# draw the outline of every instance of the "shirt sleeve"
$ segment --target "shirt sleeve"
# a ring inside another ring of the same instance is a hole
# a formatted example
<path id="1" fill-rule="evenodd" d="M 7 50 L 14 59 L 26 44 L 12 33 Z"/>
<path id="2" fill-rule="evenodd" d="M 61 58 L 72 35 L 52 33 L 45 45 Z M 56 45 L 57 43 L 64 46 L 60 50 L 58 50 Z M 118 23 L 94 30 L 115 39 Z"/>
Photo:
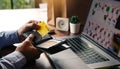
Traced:
<path id="1" fill-rule="evenodd" d="M 20 41 L 18 37 L 18 35 L 17 31 L 5 31 L 7 32 L 4 31 L 2 32 L 0 32 L 0 48 L 2 48 L 9 45 L 16 43 L 19 43 Z"/>
<path id="2" fill-rule="evenodd" d="M 22 55 L 24 54 L 22 54 L 18 51 L 14 51 L 14 52 L 0 59 L 0 68 L 3 69 L 21 69 L 26 62 L 25 56 Z"/>

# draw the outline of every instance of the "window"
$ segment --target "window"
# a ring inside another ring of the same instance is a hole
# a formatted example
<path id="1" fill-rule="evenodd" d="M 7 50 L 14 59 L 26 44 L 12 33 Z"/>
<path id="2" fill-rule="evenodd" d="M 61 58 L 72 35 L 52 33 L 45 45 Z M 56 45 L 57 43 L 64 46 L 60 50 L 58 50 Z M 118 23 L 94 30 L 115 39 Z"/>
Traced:
<path id="1" fill-rule="evenodd" d="M 38 8 L 39 7 L 39 3 L 46 3 L 48 1 L 46 0 L 0 0 L 0 9 L 19 9 L 32 8 Z"/>
<path id="2" fill-rule="evenodd" d="M 35 6 L 35 2 L 34 1 L 36 0 L 11 0 L 13 4 L 13 9 L 28 8 L 34 8 Z"/>
<path id="3" fill-rule="evenodd" d="M 0 9 L 11 9 L 11 0 L 0 0 Z"/>
<path id="4" fill-rule="evenodd" d="M 35 0 L 0 0 L 0 9 L 20 9 L 23 8 L 21 9 L 28 8 L 35 8 Z"/>

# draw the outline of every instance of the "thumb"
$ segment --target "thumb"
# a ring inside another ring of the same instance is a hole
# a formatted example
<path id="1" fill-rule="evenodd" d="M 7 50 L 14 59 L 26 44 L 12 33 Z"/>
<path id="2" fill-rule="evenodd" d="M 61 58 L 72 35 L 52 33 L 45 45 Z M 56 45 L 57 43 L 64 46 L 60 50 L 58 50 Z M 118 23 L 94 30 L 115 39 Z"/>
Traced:
<path id="1" fill-rule="evenodd" d="M 32 41 L 34 39 L 34 35 L 32 34 L 31 34 L 24 40 L 27 41 Z"/>

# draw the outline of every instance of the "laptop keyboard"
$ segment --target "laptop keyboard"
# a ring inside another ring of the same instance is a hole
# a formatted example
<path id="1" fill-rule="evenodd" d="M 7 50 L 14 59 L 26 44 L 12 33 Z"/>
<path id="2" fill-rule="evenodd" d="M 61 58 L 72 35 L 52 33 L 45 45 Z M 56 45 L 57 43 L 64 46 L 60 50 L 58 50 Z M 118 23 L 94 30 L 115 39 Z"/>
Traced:
<path id="1" fill-rule="evenodd" d="M 83 60 L 86 64 L 97 63 L 98 62 L 109 61 L 109 59 L 104 56 L 92 48 L 91 48 L 87 45 L 88 44 L 83 41 L 83 39 L 82 41 L 80 37 L 75 37 L 77 38 L 73 38 L 67 39 L 67 44 L 72 47 L 70 48 Z"/>

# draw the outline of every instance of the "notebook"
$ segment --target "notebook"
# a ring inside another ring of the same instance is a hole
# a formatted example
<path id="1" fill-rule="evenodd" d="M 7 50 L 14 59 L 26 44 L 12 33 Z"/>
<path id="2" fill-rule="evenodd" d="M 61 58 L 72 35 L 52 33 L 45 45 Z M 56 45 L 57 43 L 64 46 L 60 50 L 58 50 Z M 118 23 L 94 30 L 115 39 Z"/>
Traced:
<path id="1" fill-rule="evenodd" d="M 67 43 L 65 43 L 72 47 L 71 48 L 67 50 L 61 52 L 50 56 L 55 65 L 57 69 L 98 69 L 102 68 L 101 69 L 105 67 L 106 69 L 117 65 L 118 67 L 120 64 L 120 1 L 116 0 L 93 0 L 88 16 L 86 23 L 82 32 L 79 36 L 67 38 Z"/>

